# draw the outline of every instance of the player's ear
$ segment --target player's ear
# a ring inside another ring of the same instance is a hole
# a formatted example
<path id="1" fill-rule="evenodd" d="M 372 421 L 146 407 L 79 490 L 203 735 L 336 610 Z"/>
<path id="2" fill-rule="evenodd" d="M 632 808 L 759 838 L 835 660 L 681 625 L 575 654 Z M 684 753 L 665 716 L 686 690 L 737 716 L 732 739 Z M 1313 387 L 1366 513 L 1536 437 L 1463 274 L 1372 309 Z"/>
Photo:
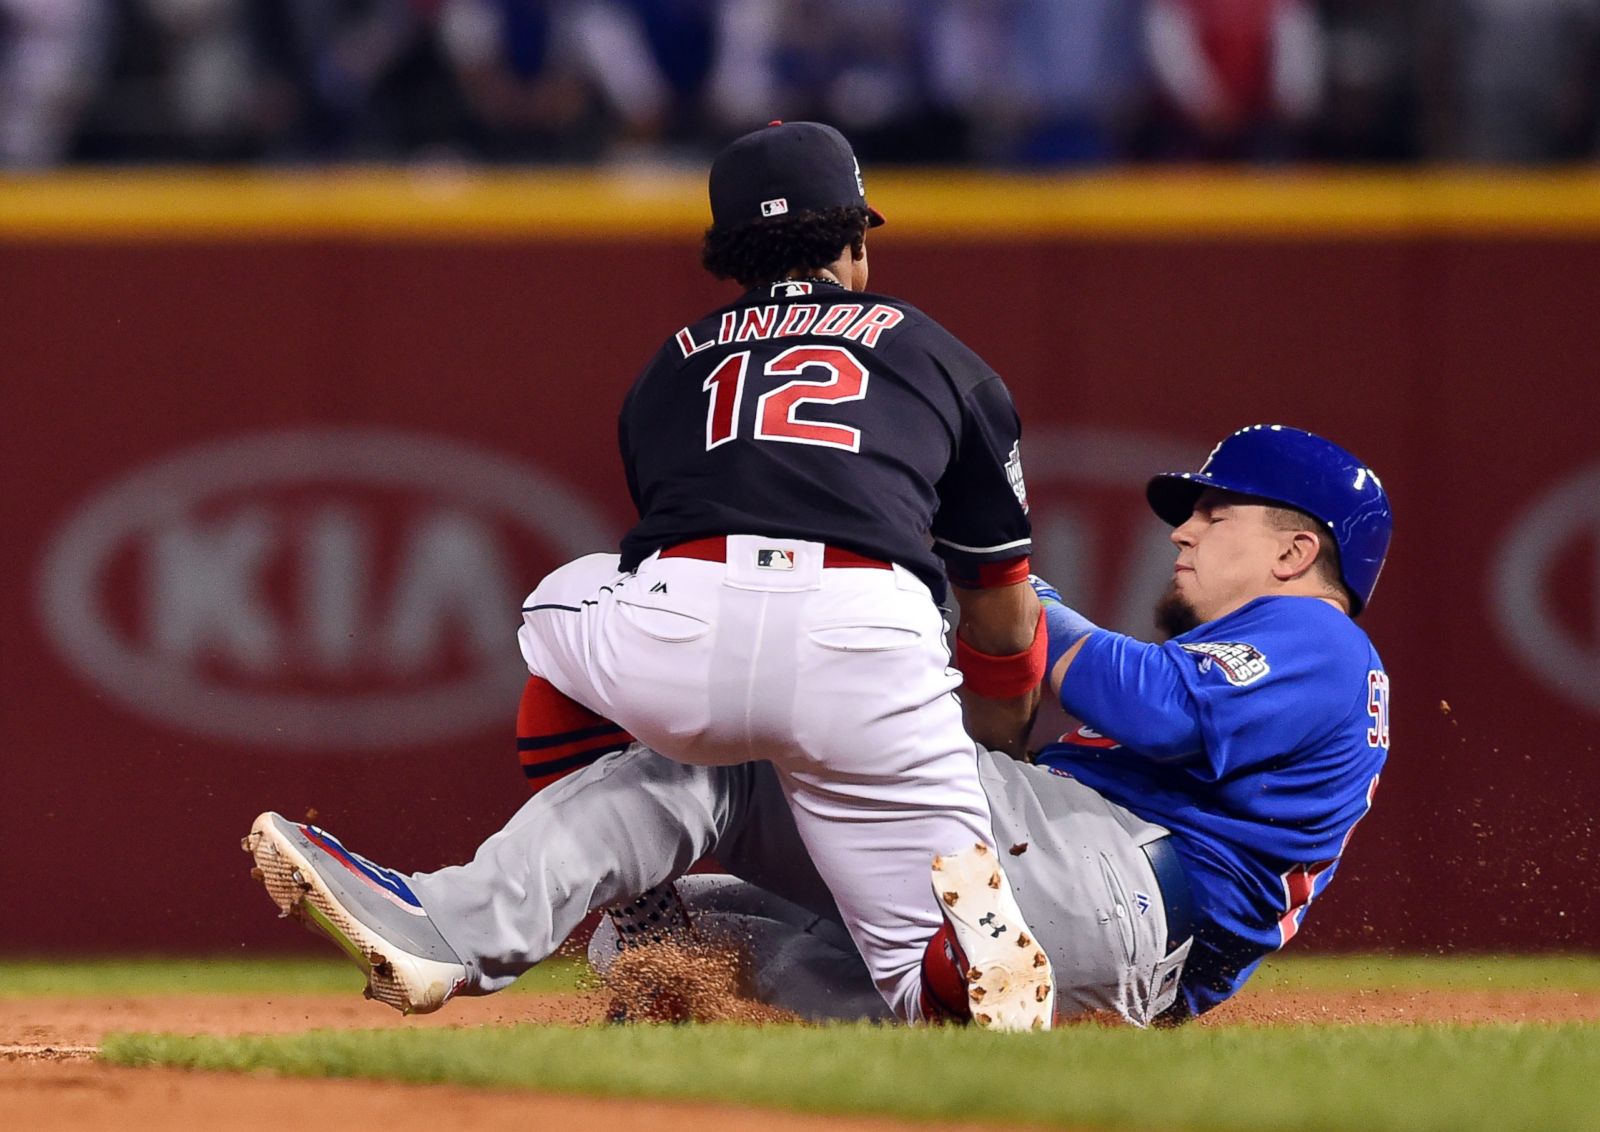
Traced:
<path id="1" fill-rule="evenodd" d="M 1319 533 L 1309 530 L 1283 530 L 1278 554 L 1273 570 L 1274 577 L 1280 581 L 1287 582 L 1305 576 L 1314 568 L 1322 550 L 1322 540 Z"/>

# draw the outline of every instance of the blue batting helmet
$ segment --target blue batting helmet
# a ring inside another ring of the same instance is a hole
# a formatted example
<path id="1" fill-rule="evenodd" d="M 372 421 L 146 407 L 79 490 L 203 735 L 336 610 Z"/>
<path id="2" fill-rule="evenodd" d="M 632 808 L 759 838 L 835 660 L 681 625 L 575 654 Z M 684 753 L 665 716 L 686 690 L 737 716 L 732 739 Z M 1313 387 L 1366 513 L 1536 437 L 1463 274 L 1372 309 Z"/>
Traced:
<path id="1" fill-rule="evenodd" d="M 1352 615 L 1365 608 L 1383 566 L 1392 533 L 1392 514 L 1388 497 L 1376 474 L 1349 452 L 1315 434 L 1281 425 L 1254 425 L 1237 431 L 1215 447 L 1199 471 L 1160 474 L 1148 481 L 1147 498 L 1156 515 L 1175 527 L 1189 519 L 1200 493 L 1208 487 L 1259 497 L 1303 511 L 1326 525 L 1339 551 L 1342 579 L 1353 598 Z"/>

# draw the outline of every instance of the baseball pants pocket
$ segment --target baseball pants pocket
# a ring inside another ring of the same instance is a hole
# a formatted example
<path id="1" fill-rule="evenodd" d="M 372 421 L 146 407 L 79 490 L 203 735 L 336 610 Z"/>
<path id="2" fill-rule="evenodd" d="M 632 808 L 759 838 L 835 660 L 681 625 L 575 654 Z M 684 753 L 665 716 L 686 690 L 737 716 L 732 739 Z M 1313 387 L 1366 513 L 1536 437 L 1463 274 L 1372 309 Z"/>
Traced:
<path id="1" fill-rule="evenodd" d="M 1133 905 L 1114 869 L 1110 857 L 1101 853 L 1101 868 L 1109 899 L 1109 906 L 1102 912 L 1112 920 L 1108 926 L 1116 933 L 1121 942 L 1124 959 L 1130 966 L 1138 961 L 1138 948 L 1137 935 L 1133 922 Z"/>
<path id="2" fill-rule="evenodd" d="M 617 615 L 632 628 L 658 641 L 666 643 L 685 643 L 699 639 L 711 630 L 711 625 L 698 617 L 675 610 L 634 603 L 623 598 L 617 601 Z"/>
<path id="3" fill-rule="evenodd" d="M 841 624 L 812 627 L 807 634 L 811 641 L 822 648 L 842 652 L 883 652 L 913 647 L 921 641 L 923 635 L 914 628 L 898 625 Z"/>

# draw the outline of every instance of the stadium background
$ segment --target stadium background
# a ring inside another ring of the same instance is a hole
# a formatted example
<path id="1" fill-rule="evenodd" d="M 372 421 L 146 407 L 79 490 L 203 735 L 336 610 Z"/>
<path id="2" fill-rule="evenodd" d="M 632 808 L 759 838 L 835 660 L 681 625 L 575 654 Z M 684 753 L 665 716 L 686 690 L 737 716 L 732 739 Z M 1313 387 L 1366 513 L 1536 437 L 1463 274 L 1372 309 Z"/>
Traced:
<path id="1" fill-rule="evenodd" d="M 285 79 L 303 114 L 197 134 L 183 112 L 182 53 L 138 50 L 163 24 L 94 24 L 93 13 L 157 13 L 182 6 L 11 3 L 5 9 L 6 161 L 34 171 L 0 180 L 0 331 L 6 364 L 0 677 L 5 952 L 286 950 L 300 943 L 265 917 L 234 843 L 260 808 L 317 814 L 358 848 L 392 864 L 428 868 L 466 854 L 522 797 L 510 726 L 521 669 L 513 641 L 519 597 L 557 561 L 609 546 L 630 518 L 612 438 L 619 396 L 660 339 L 730 293 L 697 271 L 704 194 L 695 163 L 740 120 L 667 101 L 636 122 L 618 96 L 571 58 L 592 153 L 522 130 L 500 147 L 483 125 L 406 144 L 380 125 L 409 119 L 373 92 L 355 104 L 383 114 L 319 134 L 318 86 Z M 874 284 L 932 312 L 1007 376 L 1025 420 L 1024 456 L 1044 571 L 1098 619 L 1140 631 L 1169 559 L 1138 490 L 1151 469 L 1195 464 L 1232 427 L 1269 419 L 1335 436 L 1383 473 L 1399 517 L 1392 559 L 1367 622 L 1395 677 L 1394 754 L 1374 811 L 1296 948 L 1595 949 L 1600 896 L 1591 881 L 1600 780 L 1592 771 L 1600 703 L 1600 444 L 1593 425 L 1600 183 L 1584 166 L 1490 171 L 1415 162 L 1584 160 L 1593 151 L 1593 60 L 1570 74 L 1535 51 L 1594 27 L 1589 6 L 1523 5 L 1521 84 L 1484 77 L 1462 32 L 1454 58 L 1399 70 L 1411 97 L 1377 118 L 1388 141 L 1341 124 L 1340 20 L 1376 5 L 1299 5 L 1321 30 L 1312 108 L 1262 100 L 1221 134 L 1146 68 L 1111 116 L 1034 111 L 989 132 L 982 106 L 1040 106 L 1004 89 L 964 110 L 860 122 L 869 192 L 891 221 L 873 240 Z M 25 114 L 17 61 L 39 27 L 101 61 Z M 822 76 L 797 111 L 840 120 L 865 77 L 900 74 L 887 64 Z M 429 13 L 497 6 L 446 3 L 407 10 L 412 48 L 438 47 Z M 1558 89 L 1495 116 L 1536 75 Z M 1383 173 L 1330 166 L 1343 159 L 1401 162 Z M 566 15 L 607 5 L 528 5 Z"/>

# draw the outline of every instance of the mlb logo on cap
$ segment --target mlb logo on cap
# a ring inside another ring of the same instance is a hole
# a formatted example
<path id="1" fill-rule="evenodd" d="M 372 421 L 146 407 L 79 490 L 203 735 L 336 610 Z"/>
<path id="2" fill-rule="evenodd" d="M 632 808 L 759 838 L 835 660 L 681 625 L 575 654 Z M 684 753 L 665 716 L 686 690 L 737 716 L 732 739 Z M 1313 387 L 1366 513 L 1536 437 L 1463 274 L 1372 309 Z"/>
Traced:
<path id="1" fill-rule="evenodd" d="M 763 201 L 761 205 L 761 212 L 763 217 L 770 217 L 785 214 L 789 211 L 787 198 L 781 198 Z"/>

